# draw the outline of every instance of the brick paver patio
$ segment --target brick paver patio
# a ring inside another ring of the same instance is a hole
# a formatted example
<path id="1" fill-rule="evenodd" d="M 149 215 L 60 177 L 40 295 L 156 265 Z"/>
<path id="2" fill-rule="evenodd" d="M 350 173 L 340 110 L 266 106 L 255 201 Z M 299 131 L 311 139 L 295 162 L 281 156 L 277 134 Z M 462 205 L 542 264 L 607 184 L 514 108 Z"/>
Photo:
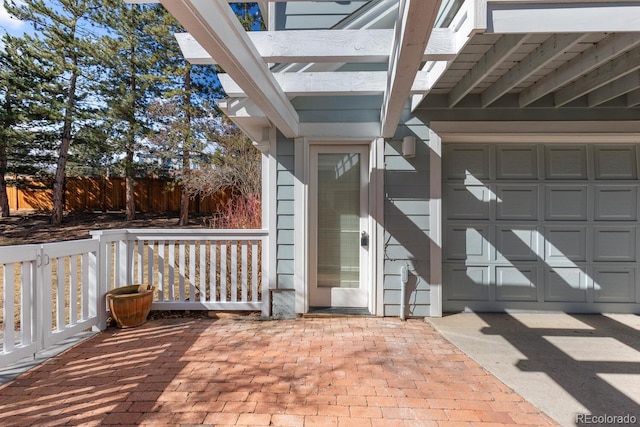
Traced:
<path id="1" fill-rule="evenodd" d="M 110 329 L 35 368 L 0 388 L 0 425 L 181 425 L 314 426 L 456 426 L 551 425 L 555 423 L 440 336 L 425 321 L 415 320 L 404 322 L 394 318 L 327 318 L 263 321 L 243 317 L 226 319 L 155 320 L 132 330 Z"/>

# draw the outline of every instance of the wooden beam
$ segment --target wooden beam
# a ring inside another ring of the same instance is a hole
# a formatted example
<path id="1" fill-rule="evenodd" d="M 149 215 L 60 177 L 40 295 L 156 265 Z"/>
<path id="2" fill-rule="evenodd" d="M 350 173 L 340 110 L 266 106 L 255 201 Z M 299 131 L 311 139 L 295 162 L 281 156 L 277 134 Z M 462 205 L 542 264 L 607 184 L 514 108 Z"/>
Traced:
<path id="1" fill-rule="evenodd" d="M 608 37 L 574 58 L 521 92 L 519 101 L 521 107 L 525 107 L 546 95 L 587 73 L 610 60 L 620 53 L 630 49 L 640 44 L 640 37 L 635 33 L 627 34 L 613 34 Z"/>
<path id="2" fill-rule="evenodd" d="M 124 0 L 125 3 L 134 4 L 154 4 L 161 3 L 161 0 Z M 228 3 L 264 3 L 266 0 L 224 0 Z M 308 1 L 310 0 L 267 0 L 271 2 L 295 2 Z M 311 0 L 317 2 L 335 2 L 335 0 Z"/>
<path id="3" fill-rule="evenodd" d="M 499 65 L 516 51 L 526 40 L 529 36 L 517 34 L 509 34 L 501 37 L 490 49 L 457 84 L 450 92 L 449 97 L 449 108 L 453 108 L 457 104 L 483 80 L 495 70 Z"/>
<path id="4" fill-rule="evenodd" d="M 636 48 L 617 57 L 598 68 L 581 77 L 570 84 L 557 91 L 554 96 L 555 106 L 559 107 L 608 84 L 636 70 L 640 69 L 640 47 Z"/>
<path id="5" fill-rule="evenodd" d="M 283 134 L 290 138 L 298 136 L 299 117 L 297 113 L 275 79 L 231 9 L 226 0 L 162 0 L 162 4 L 180 23 L 185 29 L 191 33 L 211 56 L 216 58 L 219 64 L 243 89 L 256 105 Z"/>
<path id="6" fill-rule="evenodd" d="M 598 2 L 589 0 L 570 2 L 559 1 L 555 2 L 541 2 L 535 1 L 499 1 L 487 3 L 487 32 L 503 34 L 516 33 L 570 33 L 593 32 L 636 32 L 640 27 L 640 4 L 636 1 L 622 1 L 618 2 L 606 1 Z"/>
<path id="7" fill-rule="evenodd" d="M 373 72 L 319 72 L 297 73 L 274 73 L 274 77 L 286 95 L 290 97 L 297 96 L 305 96 L 380 95 L 384 93 L 386 87 L 387 73 L 383 71 Z M 218 74 L 219 79 L 228 97 L 247 97 L 246 93 L 242 89 L 228 74 Z M 418 72 L 411 89 L 411 94 L 427 93 L 429 89 L 428 72 Z"/>
<path id="8" fill-rule="evenodd" d="M 437 14 L 442 0 L 427 1 L 423 0 L 400 0 L 398 20 L 396 21 L 387 77 L 387 83 L 381 110 L 381 136 L 387 138 L 394 135 L 403 111 L 410 95 L 413 83 L 420 67 Z"/>
<path id="9" fill-rule="evenodd" d="M 588 94 L 588 103 L 589 107 L 594 107 L 615 98 L 626 94 L 635 90 L 640 89 L 640 71 L 636 71 L 601 87 Z"/>
<path id="10" fill-rule="evenodd" d="M 378 29 L 369 29 L 367 30 L 303 30 L 281 31 L 262 31 L 248 32 L 247 34 L 266 63 L 293 63 L 388 62 L 394 30 Z M 424 53 L 423 61 L 431 61 L 450 60 L 455 58 L 456 52 L 451 29 L 434 29 Z M 177 33 L 176 38 L 186 59 L 193 64 L 215 64 L 216 62 L 190 33 Z"/>
<path id="11" fill-rule="evenodd" d="M 585 34 L 555 34 L 550 37 L 483 92 L 481 96 L 481 104 L 483 108 L 488 106 L 509 91 L 529 77 L 529 76 L 558 58 L 568 49 L 575 45 L 588 36 Z"/>

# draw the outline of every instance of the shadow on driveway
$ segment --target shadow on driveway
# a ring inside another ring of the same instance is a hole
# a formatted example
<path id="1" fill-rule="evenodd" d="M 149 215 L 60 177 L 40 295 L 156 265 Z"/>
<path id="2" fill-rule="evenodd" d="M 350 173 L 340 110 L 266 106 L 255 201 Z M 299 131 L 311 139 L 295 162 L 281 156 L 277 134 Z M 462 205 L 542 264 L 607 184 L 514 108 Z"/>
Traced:
<path id="1" fill-rule="evenodd" d="M 430 321 L 446 338 L 528 400 L 543 410 L 563 426 L 588 425 L 589 416 L 629 416 L 624 421 L 640 420 L 640 317 L 635 315 L 572 315 L 553 313 L 537 314 L 461 313 Z M 602 424 L 611 425 L 621 419 L 601 418 Z"/>

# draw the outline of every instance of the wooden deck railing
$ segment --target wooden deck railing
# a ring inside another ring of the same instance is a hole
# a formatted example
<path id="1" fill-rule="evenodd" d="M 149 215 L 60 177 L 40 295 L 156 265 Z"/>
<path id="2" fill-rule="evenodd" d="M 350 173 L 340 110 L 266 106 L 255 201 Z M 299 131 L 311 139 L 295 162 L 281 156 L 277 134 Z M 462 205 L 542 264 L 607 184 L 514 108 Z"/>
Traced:
<path id="1" fill-rule="evenodd" d="M 126 229 L 91 232 L 93 239 L 37 245 L 0 247 L 0 298 L 3 309 L 0 325 L 2 346 L 0 352 L 0 367 L 48 348 L 72 335 L 90 328 L 97 330 L 105 330 L 107 315 L 105 293 L 112 289 L 134 283 L 143 283 L 155 286 L 153 310 L 240 310 L 261 311 L 264 316 L 269 316 L 269 293 L 267 265 L 268 235 L 267 230 L 196 230 Z"/>

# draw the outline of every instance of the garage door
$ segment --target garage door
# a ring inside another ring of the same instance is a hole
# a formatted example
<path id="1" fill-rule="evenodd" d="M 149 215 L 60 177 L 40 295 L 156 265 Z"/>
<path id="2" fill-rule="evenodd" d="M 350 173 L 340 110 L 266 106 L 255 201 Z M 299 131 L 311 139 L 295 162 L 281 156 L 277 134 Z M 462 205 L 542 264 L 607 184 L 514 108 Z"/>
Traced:
<path id="1" fill-rule="evenodd" d="M 443 159 L 443 216 L 444 220 L 443 261 L 444 280 L 443 294 L 445 310 L 560 310 L 570 312 L 640 312 L 640 255 L 638 222 L 639 184 L 638 177 L 638 145 L 583 144 L 446 144 Z"/>

